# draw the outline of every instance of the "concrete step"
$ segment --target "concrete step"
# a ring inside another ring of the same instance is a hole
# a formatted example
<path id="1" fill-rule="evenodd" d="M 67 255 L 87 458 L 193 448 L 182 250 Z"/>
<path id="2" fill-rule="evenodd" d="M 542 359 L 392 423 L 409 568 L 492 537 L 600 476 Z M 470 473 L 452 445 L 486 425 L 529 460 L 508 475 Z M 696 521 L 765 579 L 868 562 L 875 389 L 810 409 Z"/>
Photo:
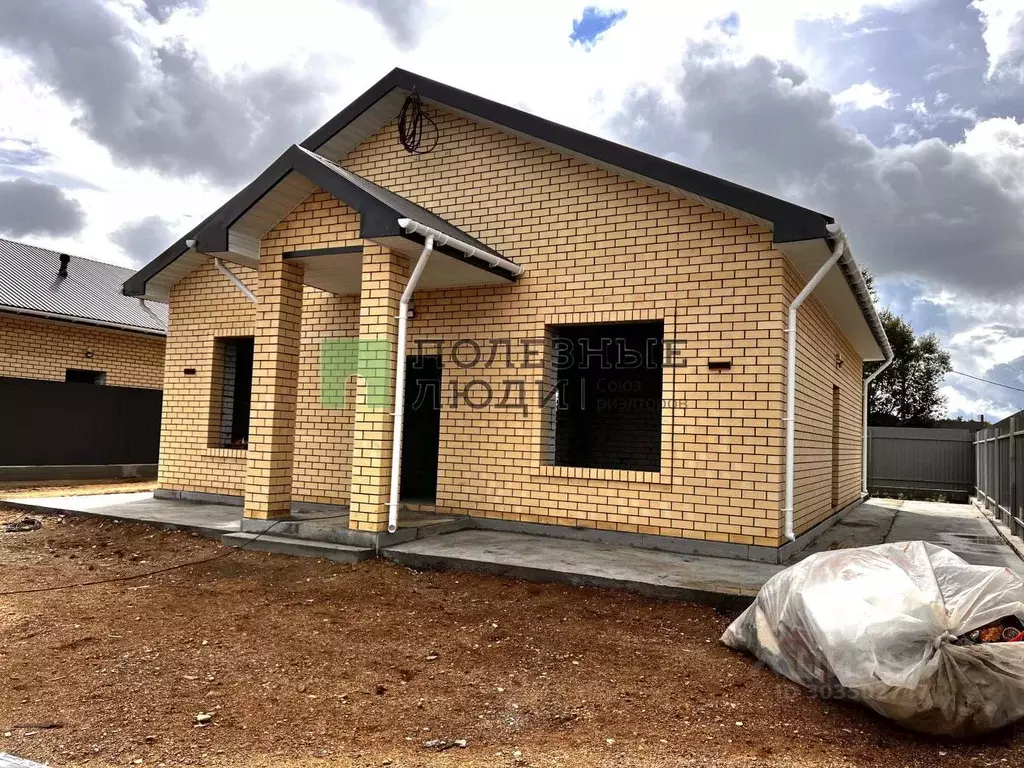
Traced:
<path id="1" fill-rule="evenodd" d="M 380 553 L 387 560 L 419 570 L 429 569 L 473 571 L 527 580 L 557 582 L 578 586 L 607 587 L 632 590 L 652 597 L 705 603 L 730 611 L 746 608 L 765 582 L 784 568 L 780 565 L 674 553 L 596 542 L 563 539 L 519 533 L 471 529 L 440 536 L 425 538 L 383 548 Z"/>
<path id="2" fill-rule="evenodd" d="M 314 541 L 283 536 L 239 532 L 222 535 L 221 541 L 225 546 L 295 556 L 321 558 L 344 563 L 355 563 L 374 557 L 374 549 L 367 547 L 360 547 L 324 541 Z"/>
<path id="3" fill-rule="evenodd" d="M 428 536 L 448 534 L 472 526 L 472 519 L 466 516 L 456 517 L 443 517 L 432 515 L 424 515 L 400 517 L 400 529 L 394 534 L 350 530 L 347 517 L 324 519 L 304 519 L 303 515 L 293 513 L 293 517 L 286 519 L 269 520 L 242 518 L 240 522 L 242 532 L 253 534 L 264 532 L 269 535 L 288 539 L 329 543 L 355 547 L 369 547 L 390 545 Z"/>

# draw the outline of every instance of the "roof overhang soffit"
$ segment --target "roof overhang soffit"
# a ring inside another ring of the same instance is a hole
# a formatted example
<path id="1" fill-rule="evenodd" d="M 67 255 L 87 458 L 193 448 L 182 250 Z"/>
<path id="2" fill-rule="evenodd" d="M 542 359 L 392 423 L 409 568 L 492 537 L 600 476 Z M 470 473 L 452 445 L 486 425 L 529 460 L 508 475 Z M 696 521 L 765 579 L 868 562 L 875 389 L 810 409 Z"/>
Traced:
<path id="1" fill-rule="evenodd" d="M 315 188 L 320 187 L 360 213 L 360 237 L 371 240 L 402 235 L 402 230 L 398 223 L 401 213 L 385 205 L 303 149 L 293 146 L 239 195 L 241 206 L 226 207 L 211 221 L 200 227 L 196 235 L 196 249 L 208 253 L 229 252 L 233 233 L 255 238 L 256 243 Z M 259 216 L 261 209 L 268 207 L 271 217 Z"/>

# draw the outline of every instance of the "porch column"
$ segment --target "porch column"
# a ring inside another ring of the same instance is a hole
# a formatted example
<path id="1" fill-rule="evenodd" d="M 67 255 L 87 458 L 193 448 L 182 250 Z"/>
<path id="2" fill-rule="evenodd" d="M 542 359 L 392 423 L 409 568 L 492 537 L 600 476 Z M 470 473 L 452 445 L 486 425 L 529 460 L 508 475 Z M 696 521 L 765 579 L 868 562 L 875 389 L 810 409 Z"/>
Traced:
<path id="1" fill-rule="evenodd" d="M 293 452 L 303 288 L 303 268 L 276 255 L 261 256 L 258 270 L 257 319 L 253 361 L 252 393 L 244 516 L 253 518 L 268 519 L 287 517 L 290 513 Z"/>
<path id="2" fill-rule="evenodd" d="M 354 425 L 349 525 L 351 529 L 373 532 L 386 531 L 387 526 L 393 432 L 394 384 L 399 304 L 408 274 L 408 259 L 368 243 L 363 253 L 359 335 L 359 369 L 361 376 L 358 388 Z"/>

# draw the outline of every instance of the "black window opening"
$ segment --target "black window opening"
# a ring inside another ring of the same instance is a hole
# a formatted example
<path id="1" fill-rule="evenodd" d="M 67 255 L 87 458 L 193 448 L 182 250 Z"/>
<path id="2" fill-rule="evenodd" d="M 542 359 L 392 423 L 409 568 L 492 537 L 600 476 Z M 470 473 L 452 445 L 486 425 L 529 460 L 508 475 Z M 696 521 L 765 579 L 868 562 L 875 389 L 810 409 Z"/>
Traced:
<path id="1" fill-rule="evenodd" d="M 563 466 L 659 472 L 661 463 L 662 380 L 664 324 L 657 321 L 616 324 L 555 326 L 551 329 L 554 361 L 557 375 L 557 395 L 555 399 L 555 464 Z"/>
<path id="2" fill-rule="evenodd" d="M 254 337 L 234 337 L 220 340 L 222 345 L 221 354 L 221 410 L 219 442 L 221 447 L 236 448 L 248 448 L 253 367 Z"/>
<path id="3" fill-rule="evenodd" d="M 80 383 L 97 385 L 101 385 L 105 384 L 106 378 L 106 373 L 102 371 L 87 370 L 81 369 L 66 369 L 65 378 L 65 383 Z"/>

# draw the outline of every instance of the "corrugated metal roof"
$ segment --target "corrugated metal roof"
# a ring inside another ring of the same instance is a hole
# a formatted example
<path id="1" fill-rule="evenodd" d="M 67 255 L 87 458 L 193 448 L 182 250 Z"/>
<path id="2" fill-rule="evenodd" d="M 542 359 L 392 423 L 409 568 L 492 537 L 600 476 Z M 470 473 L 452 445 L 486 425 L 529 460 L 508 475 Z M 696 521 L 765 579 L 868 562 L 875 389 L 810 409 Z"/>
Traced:
<path id="1" fill-rule="evenodd" d="M 50 314 L 81 322 L 161 334 L 166 334 L 167 305 L 153 304 L 141 305 L 139 299 L 122 295 L 122 285 L 133 273 L 132 269 L 78 257 L 71 255 L 66 277 L 59 277 L 60 252 L 0 238 L 0 310 L 21 311 Z"/>

